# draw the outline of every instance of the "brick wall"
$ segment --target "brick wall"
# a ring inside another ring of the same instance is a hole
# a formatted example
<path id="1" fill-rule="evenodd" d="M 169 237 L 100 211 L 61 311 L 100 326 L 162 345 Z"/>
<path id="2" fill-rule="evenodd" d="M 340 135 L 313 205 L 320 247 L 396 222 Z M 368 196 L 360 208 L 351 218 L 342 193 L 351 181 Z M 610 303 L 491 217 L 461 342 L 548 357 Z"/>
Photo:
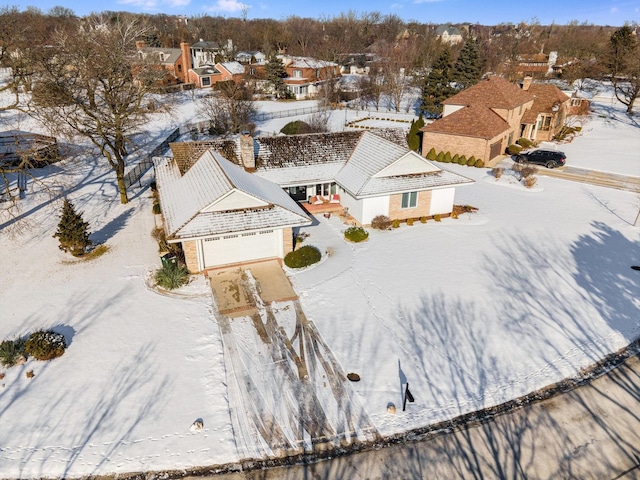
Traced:
<path id="1" fill-rule="evenodd" d="M 420 191 L 418 194 L 417 204 L 415 208 L 401 208 L 402 204 L 402 194 L 399 194 L 390 196 L 389 211 L 389 218 L 393 220 L 394 219 L 402 220 L 410 218 L 417 218 L 430 215 L 431 191 Z"/>
<path id="2" fill-rule="evenodd" d="M 294 247 L 293 238 L 293 232 L 292 228 L 286 228 L 282 230 L 283 240 L 283 255 L 285 255 L 293 251 L 293 245 Z"/>
<path id="3" fill-rule="evenodd" d="M 474 137 L 456 136 L 438 133 L 428 132 L 424 132 L 423 137 L 423 143 L 422 152 L 425 157 L 432 147 L 437 153 L 441 151 L 446 152 L 450 152 L 452 156 L 456 154 L 461 155 L 465 155 L 468 159 L 471 155 L 486 161 L 489 154 L 489 143 L 484 139 Z"/>
<path id="4" fill-rule="evenodd" d="M 199 273 L 198 259 L 197 252 L 197 245 L 195 240 L 182 242 L 182 247 L 184 252 L 186 265 L 190 273 Z"/>

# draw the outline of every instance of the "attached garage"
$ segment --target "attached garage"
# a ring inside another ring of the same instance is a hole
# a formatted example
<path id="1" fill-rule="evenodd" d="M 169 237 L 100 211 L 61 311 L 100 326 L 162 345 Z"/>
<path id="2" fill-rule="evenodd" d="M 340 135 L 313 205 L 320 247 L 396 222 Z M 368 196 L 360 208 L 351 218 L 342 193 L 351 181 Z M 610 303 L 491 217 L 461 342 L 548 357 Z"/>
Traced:
<path id="1" fill-rule="evenodd" d="M 278 230 L 264 230 L 266 231 L 241 233 L 203 239 L 202 244 L 203 266 L 205 268 L 269 258 L 282 258 L 283 253 L 282 231 Z"/>

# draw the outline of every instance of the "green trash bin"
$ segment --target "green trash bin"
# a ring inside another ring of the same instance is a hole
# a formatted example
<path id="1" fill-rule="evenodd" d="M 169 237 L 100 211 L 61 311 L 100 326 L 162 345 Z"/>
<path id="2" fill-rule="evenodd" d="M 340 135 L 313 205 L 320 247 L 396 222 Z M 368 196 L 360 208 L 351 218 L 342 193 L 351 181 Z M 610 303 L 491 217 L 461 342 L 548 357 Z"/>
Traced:
<path id="1" fill-rule="evenodd" d="M 166 254 L 161 256 L 161 260 L 163 268 L 167 268 L 171 265 L 175 266 L 177 261 L 175 255 L 170 254 Z"/>

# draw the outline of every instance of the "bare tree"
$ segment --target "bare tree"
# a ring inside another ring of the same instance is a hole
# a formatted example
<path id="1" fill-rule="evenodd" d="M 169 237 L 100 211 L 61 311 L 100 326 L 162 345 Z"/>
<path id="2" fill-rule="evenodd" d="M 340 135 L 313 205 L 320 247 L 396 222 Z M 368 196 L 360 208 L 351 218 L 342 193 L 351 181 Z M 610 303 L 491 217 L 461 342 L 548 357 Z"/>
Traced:
<path id="1" fill-rule="evenodd" d="M 223 135 L 227 135 L 240 132 L 242 130 L 252 130 L 251 122 L 256 112 L 256 108 L 252 98 L 252 93 L 248 87 L 243 83 L 239 84 L 232 82 L 224 82 L 215 92 L 201 99 L 198 109 L 200 114 L 204 116 L 210 121 L 212 132 Z"/>
<path id="2" fill-rule="evenodd" d="M 127 146 L 130 142 L 130 136 L 149 119 L 145 101 L 165 74 L 155 59 L 143 59 L 136 55 L 135 40 L 145 36 L 146 28 L 136 19 L 123 20 L 119 16 L 107 23 L 97 16 L 89 20 L 74 35 L 59 33 L 39 63 L 33 91 L 33 99 L 37 108 L 34 113 L 54 127 L 59 134 L 78 134 L 90 140 L 98 149 L 115 174 L 121 203 L 128 203 L 125 176 Z"/>

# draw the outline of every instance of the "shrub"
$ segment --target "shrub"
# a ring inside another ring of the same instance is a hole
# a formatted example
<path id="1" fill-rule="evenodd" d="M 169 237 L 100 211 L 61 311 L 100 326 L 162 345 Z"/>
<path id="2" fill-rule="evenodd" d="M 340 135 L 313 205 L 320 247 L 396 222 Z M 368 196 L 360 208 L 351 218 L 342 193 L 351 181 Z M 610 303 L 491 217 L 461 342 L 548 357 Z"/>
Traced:
<path id="1" fill-rule="evenodd" d="M 156 203 L 153 204 L 152 210 L 153 214 L 159 214 L 161 213 L 161 209 L 160 204 L 156 202 Z"/>
<path id="2" fill-rule="evenodd" d="M 344 231 L 344 235 L 347 240 L 354 242 L 360 242 L 366 240 L 370 234 L 362 227 L 357 227 L 353 226 L 355 227 L 350 227 Z"/>
<path id="3" fill-rule="evenodd" d="M 409 218 L 410 219 L 407 219 L 406 223 L 408 224 L 406 225 L 412 226 L 414 224 L 414 220 L 413 218 Z"/>
<path id="4" fill-rule="evenodd" d="M 475 164 L 476 159 L 475 156 L 471 156 L 467 161 L 467 163 L 472 161 L 474 163 L 471 163 L 472 165 Z"/>
<path id="5" fill-rule="evenodd" d="M 282 133 L 286 135 L 293 135 L 298 134 L 307 133 L 311 132 L 311 126 L 307 123 L 301 120 L 297 120 L 292 122 L 287 123 L 280 131 Z"/>
<path id="6" fill-rule="evenodd" d="M 526 178 L 531 176 L 538 172 L 537 171 L 536 167 L 524 164 L 520 171 L 520 173 L 522 178 Z"/>
<path id="7" fill-rule="evenodd" d="M 319 262 L 321 258 L 321 253 L 318 248 L 310 245 L 305 245 L 294 251 L 287 254 L 284 259 L 285 265 L 290 268 L 303 268 L 313 264 Z"/>
<path id="8" fill-rule="evenodd" d="M 439 162 L 443 162 L 445 158 L 444 152 L 441 151 L 437 154 L 436 159 Z"/>
<path id="9" fill-rule="evenodd" d="M 524 178 L 523 182 L 525 186 L 525 187 L 530 188 L 534 186 L 537 181 L 537 177 L 533 176 L 529 176 Z"/>
<path id="10" fill-rule="evenodd" d="M 519 145 L 515 144 L 514 144 L 507 146 L 507 153 L 510 155 L 514 155 L 518 154 L 522 151 L 523 147 Z"/>
<path id="11" fill-rule="evenodd" d="M 187 268 L 183 265 L 180 265 L 176 263 L 166 263 L 161 268 L 156 271 L 155 278 L 156 284 L 161 287 L 170 290 L 172 290 L 180 287 L 187 283 L 189 275 Z"/>
<path id="12" fill-rule="evenodd" d="M 385 215 L 378 215 L 372 219 L 371 226 L 372 228 L 380 230 L 387 230 L 391 227 L 391 223 L 392 223 L 389 217 Z"/>
<path id="13" fill-rule="evenodd" d="M 441 220 L 441 216 L 440 214 L 436 214 L 435 216 L 434 214 L 434 219 L 436 222 L 440 222 Z"/>
<path id="14" fill-rule="evenodd" d="M 392 228 L 399 228 L 400 224 L 400 221 L 398 219 L 394 219 L 392 222 Z"/>
<path id="15" fill-rule="evenodd" d="M 40 360 L 50 360 L 59 357 L 63 355 L 67 346 L 64 336 L 62 334 L 49 330 L 38 330 L 38 331 L 31 333 L 25 344 L 25 351 L 28 355 Z"/>
<path id="16" fill-rule="evenodd" d="M 460 158 L 461 157 L 457 154 L 456 154 L 452 157 L 451 162 L 454 163 L 458 163 Z"/>
<path id="17" fill-rule="evenodd" d="M 435 150 L 436 149 L 432 147 L 427 154 L 426 158 L 429 160 L 435 160 L 437 159 L 437 155 Z"/>
<path id="18" fill-rule="evenodd" d="M 0 364 L 5 367 L 10 367 L 16 364 L 25 354 L 25 339 L 21 338 L 17 338 L 14 340 L 5 340 L 0 343 Z"/>
<path id="19" fill-rule="evenodd" d="M 425 223 L 427 222 L 427 218 L 425 216 L 421 216 L 423 217 L 420 217 L 420 222 L 424 224 Z"/>
<path id="20" fill-rule="evenodd" d="M 493 167 L 491 171 L 492 175 L 497 179 L 501 178 L 504 172 L 504 168 L 500 167 Z"/>
<path id="21" fill-rule="evenodd" d="M 452 157 L 449 151 L 447 151 L 444 155 L 444 162 L 446 163 L 450 163 L 452 159 Z"/>
<path id="22" fill-rule="evenodd" d="M 471 166 L 470 167 L 475 165 L 475 163 L 479 160 L 474 160 L 470 158 L 466 163 L 467 166 Z"/>
<path id="23" fill-rule="evenodd" d="M 467 160 L 465 155 L 461 155 L 458 159 L 458 162 L 464 162 L 462 163 L 466 164 L 466 160 Z"/>
<path id="24" fill-rule="evenodd" d="M 457 163 L 460 165 L 466 165 L 468 161 L 468 160 L 464 159 L 466 158 L 461 157 L 459 158 Z"/>
<path id="25" fill-rule="evenodd" d="M 531 148 L 534 144 L 534 142 L 526 138 L 522 137 L 516 141 L 516 144 L 520 146 L 524 149 L 526 149 Z"/>
<path id="26" fill-rule="evenodd" d="M 477 159 L 474 165 L 474 167 L 478 168 L 482 168 L 484 167 L 484 163 L 482 159 Z"/>

